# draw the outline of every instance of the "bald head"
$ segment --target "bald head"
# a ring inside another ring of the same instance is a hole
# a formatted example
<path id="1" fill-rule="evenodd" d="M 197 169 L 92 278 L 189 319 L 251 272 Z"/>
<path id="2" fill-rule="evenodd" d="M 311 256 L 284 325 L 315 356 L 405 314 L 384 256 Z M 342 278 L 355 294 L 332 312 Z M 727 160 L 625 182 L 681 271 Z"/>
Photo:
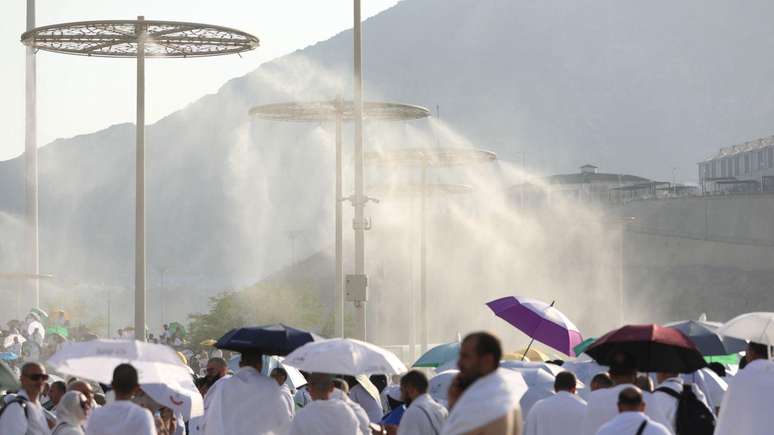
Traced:
<path id="1" fill-rule="evenodd" d="M 645 405 L 642 392 L 638 387 L 626 387 L 619 393 L 618 402 L 618 408 L 620 413 L 627 412 L 643 412 L 645 409 Z"/>
<path id="2" fill-rule="evenodd" d="M 77 381 L 71 383 L 68 387 L 68 391 L 77 391 L 81 393 L 91 402 L 94 398 L 94 393 L 93 389 L 89 383 L 79 380 L 75 380 Z"/>
<path id="3" fill-rule="evenodd" d="M 313 400 L 328 400 L 334 389 L 334 375 L 318 373 L 312 373 L 310 377 L 308 390 Z"/>

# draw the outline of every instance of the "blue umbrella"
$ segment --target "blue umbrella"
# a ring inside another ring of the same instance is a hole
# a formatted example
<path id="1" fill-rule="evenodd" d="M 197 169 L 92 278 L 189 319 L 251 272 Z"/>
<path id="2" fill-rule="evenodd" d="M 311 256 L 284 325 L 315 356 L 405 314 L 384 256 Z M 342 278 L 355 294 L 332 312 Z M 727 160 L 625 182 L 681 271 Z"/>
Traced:
<path id="1" fill-rule="evenodd" d="M 703 356 L 716 356 L 727 355 L 743 351 L 747 349 L 747 343 L 743 340 L 735 338 L 721 336 L 716 332 L 720 324 L 713 322 L 688 320 L 686 321 L 675 322 L 664 325 L 670 328 L 678 330 L 683 333 L 692 341 Z"/>
<path id="2" fill-rule="evenodd" d="M 4 352 L 0 353 L 0 361 L 12 361 L 18 359 L 18 355 L 17 355 L 13 352 Z"/>
<path id="3" fill-rule="evenodd" d="M 242 352 L 253 352 L 268 355 L 287 355 L 308 342 L 322 340 L 319 335 L 280 324 L 253 327 L 245 327 L 233 329 L 220 338 L 215 345 L 216 348 Z"/>
<path id="4" fill-rule="evenodd" d="M 418 359 L 413 365 L 413 367 L 424 367 L 435 368 L 458 358 L 460 349 L 460 342 L 451 342 L 434 347 L 429 350 Z"/>

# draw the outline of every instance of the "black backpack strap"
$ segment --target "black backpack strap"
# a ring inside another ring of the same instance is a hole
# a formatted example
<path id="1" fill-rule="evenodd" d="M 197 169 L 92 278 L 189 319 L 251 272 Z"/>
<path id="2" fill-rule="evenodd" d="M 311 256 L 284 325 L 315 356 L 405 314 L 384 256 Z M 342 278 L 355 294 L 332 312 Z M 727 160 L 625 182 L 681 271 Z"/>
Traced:
<path id="1" fill-rule="evenodd" d="M 27 399 L 20 396 L 16 396 L 16 397 L 4 405 L 0 410 L 0 418 L 8 407 L 13 404 L 19 404 L 24 412 L 25 418 L 28 418 Z"/>
<path id="2" fill-rule="evenodd" d="M 655 389 L 654 392 L 662 392 L 674 398 L 679 400 L 681 396 L 680 393 L 677 392 L 667 387 L 662 387 Z"/>
<path id="3" fill-rule="evenodd" d="M 639 427 L 636 433 L 636 435 L 642 435 L 648 423 L 648 421 L 646 418 Z"/>

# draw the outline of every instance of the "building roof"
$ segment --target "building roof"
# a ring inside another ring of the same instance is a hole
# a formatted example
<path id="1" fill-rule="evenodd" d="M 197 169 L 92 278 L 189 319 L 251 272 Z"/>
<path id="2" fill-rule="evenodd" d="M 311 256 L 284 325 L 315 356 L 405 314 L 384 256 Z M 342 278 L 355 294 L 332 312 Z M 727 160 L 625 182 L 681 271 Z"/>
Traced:
<path id="1" fill-rule="evenodd" d="M 756 139 L 727 147 L 722 148 L 717 152 L 711 155 L 698 163 L 702 163 L 723 158 L 727 158 L 742 153 L 756 150 L 774 145 L 774 135 Z"/>
<path id="2" fill-rule="evenodd" d="M 571 174 L 560 174 L 547 177 L 547 181 L 552 184 L 579 184 L 602 183 L 617 183 L 624 184 L 647 183 L 652 180 L 637 176 L 628 174 L 596 173 L 575 173 Z"/>

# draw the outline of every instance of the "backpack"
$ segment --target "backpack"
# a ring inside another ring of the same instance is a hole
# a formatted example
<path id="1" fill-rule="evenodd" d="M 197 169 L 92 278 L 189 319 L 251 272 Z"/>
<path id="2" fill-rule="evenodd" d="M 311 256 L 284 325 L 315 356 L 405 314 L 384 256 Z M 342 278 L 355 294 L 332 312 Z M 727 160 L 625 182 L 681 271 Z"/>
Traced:
<path id="1" fill-rule="evenodd" d="M 18 395 L 14 395 L 13 399 L 7 402 L 3 401 L 3 405 L 0 409 L 0 419 L 5 411 L 11 404 L 15 403 L 19 404 L 22 408 L 24 412 L 25 418 L 28 418 L 27 399 Z"/>
<path id="2" fill-rule="evenodd" d="M 715 417 L 711 410 L 701 401 L 696 396 L 690 384 L 684 384 L 682 393 L 678 393 L 671 389 L 666 387 L 657 388 L 655 391 L 662 392 L 669 395 L 677 400 L 678 404 L 676 418 L 676 431 L 677 435 L 712 435 L 715 429 L 716 423 Z"/>

